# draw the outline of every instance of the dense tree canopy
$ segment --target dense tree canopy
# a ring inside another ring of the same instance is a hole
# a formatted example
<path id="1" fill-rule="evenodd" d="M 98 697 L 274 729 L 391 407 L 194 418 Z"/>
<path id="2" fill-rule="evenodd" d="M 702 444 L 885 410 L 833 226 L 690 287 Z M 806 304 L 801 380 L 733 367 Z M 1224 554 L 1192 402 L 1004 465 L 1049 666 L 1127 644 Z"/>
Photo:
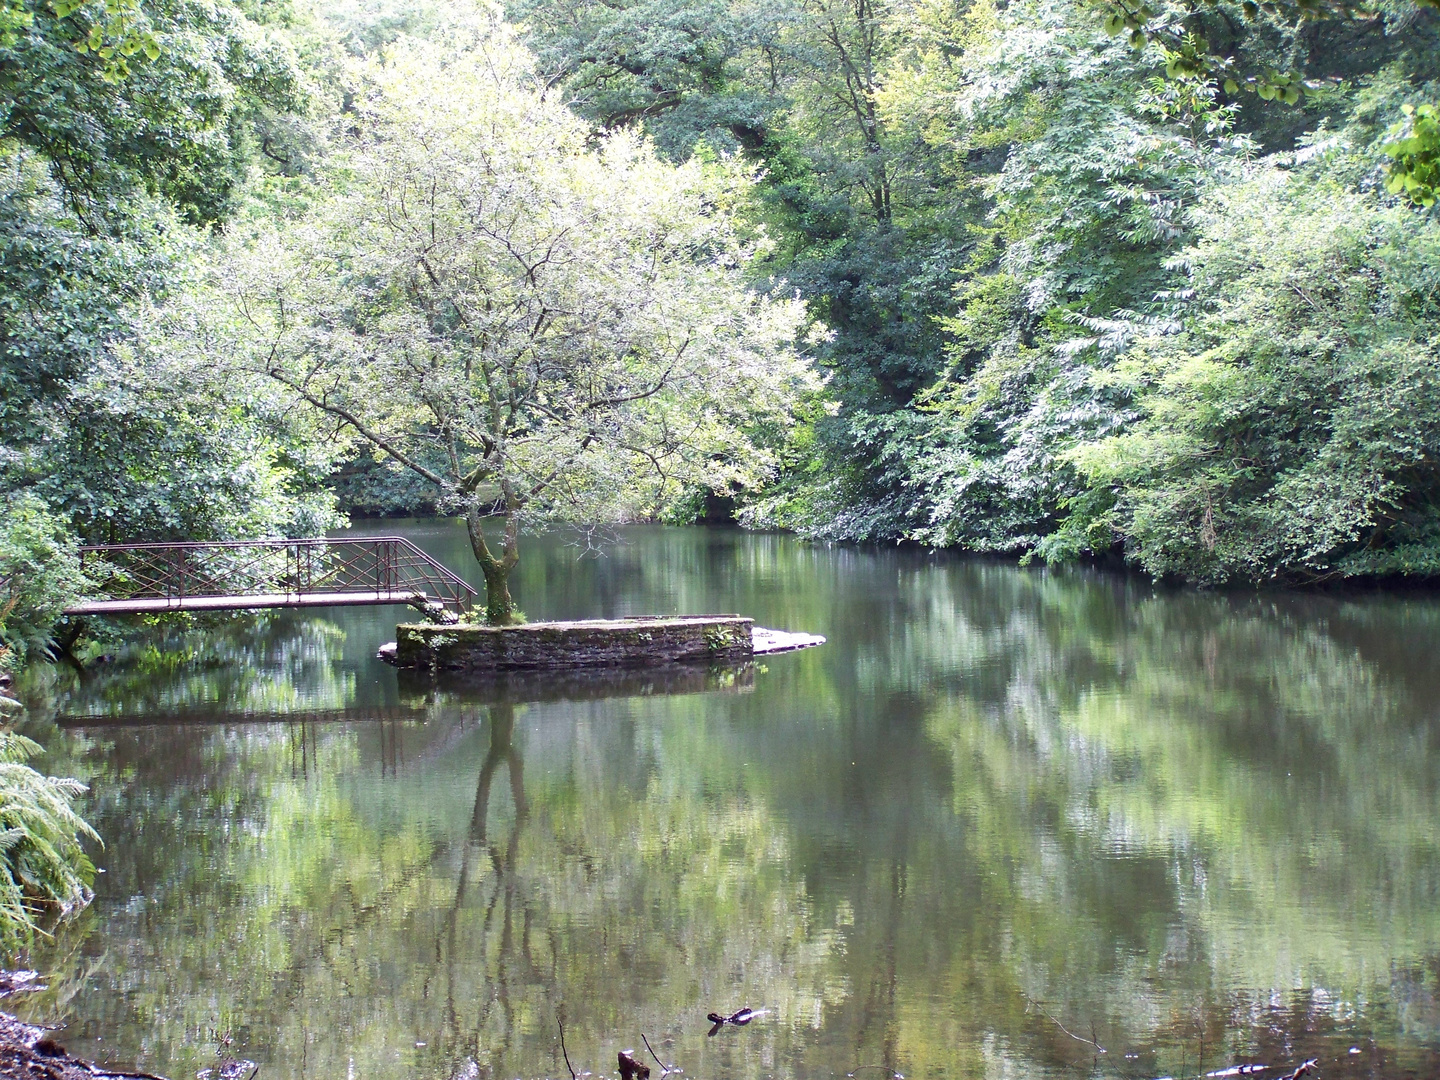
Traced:
<path id="1" fill-rule="evenodd" d="M 689 485 L 750 486 L 764 473 L 768 456 L 756 436 L 783 431 L 807 371 L 792 347 L 804 316 L 799 302 L 776 301 L 748 290 L 743 275 L 756 250 L 737 238 L 728 206 L 742 195 L 748 179 L 731 167 L 663 164 L 632 136 L 619 135 L 590 151 L 583 124 L 533 85 L 532 73 L 501 27 L 480 27 L 478 43 L 447 47 L 395 46 L 362 74 L 357 131 L 344 152 L 345 178 L 322 208 L 286 239 L 272 232 L 247 241 L 215 271 L 216 312 L 200 314 L 181 365 L 217 363 L 270 379 L 388 459 L 433 483 L 441 508 L 467 516 L 474 553 L 486 576 L 490 620 L 512 618 L 506 577 L 518 558 L 518 530 L 522 520 L 560 517 L 589 522 L 657 515 Z M 491 511 L 505 519 L 502 550 L 493 553 L 482 523 Z M 185 340 L 186 329 L 160 318 L 158 350 Z"/>
<path id="2" fill-rule="evenodd" d="M 833 333 L 817 357 L 831 373 L 822 407 L 792 441 L 786 483 L 746 507 L 744 519 L 837 539 L 894 539 L 1061 559 L 1118 554 L 1153 573 L 1201 582 L 1434 574 L 1436 554 L 1427 516 L 1437 494 L 1428 406 L 1402 417 L 1399 402 L 1421 402 L 1433 375 L 1432 190 L 1440 22 L 1433 11 L 1307 5 L 1304 19 L 1281 7 L 1136 8 L 1128 36 L 1089 5 L 1029 0 L 1021 3 L 768 4 L 765 42 L 728 37 L 716 105 L 745 89 L 765 110 L 757 128 L 768 183 L 756 212 L 780 238 L 772 268 L 805 296 Z M 596 61 L 574 34 L 625 33 L 630 61 L 656 57 L 662 31 L 631 43 L 638 27 L 671 26 L 687 5 L 587 7 L 585 21 L 516 7 L 582 108 L 604 126 L 637 121 L 593 92 Z M 1215 416 L 1194 382 L 1203 357 L 1211 394 L 1224 387 L 1238 412 Z M 639 117 L 663 139 L 681 104 Z M 736 145 L 733 132 L 712 128 L 694 133 L 720 149 Z M 650 84 L 678 86 L 670 53 Z M 680 96 L 697 116 L 694 86 Z"/>
<path id="3" fill-rule="evenodd" d="M 0 523 L 0 579 L 17 599 L 5 636 L 17 646 L 43 630 L 81 581 L 67 569 L 75 542 L 248 536 L 320 528 L 336 520 L 323 483 L 329 449 L 299 431 L 271 401 L 197 388 L 195 381 L 155 371 L 134 348 L 139 308 L 177 287 L 208 232 L 236 214 L 243 197 L 283 170 L 260 152 L 285 115 L 297 119 L 287 146 L 301 146 L 309 80 L 286 33 L 263 22 L 270 10 L 228 3 L 144 5 L 114 24 L 105 5 L 23 4 L 0 41 L 0 489 L 11 512 Z M 82 44 L 95 26 L 103 35 L 141 34 L 124 68 Z"/>

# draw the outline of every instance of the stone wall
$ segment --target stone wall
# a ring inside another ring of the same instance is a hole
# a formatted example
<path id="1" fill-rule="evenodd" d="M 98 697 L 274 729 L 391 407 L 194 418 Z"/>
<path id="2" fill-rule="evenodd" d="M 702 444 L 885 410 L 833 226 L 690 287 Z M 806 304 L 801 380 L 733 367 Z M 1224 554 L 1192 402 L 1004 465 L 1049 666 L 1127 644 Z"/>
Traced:
<path id="1" fill-rule="evenodd" d="M 630 667 L 749 659 L 753 652 L 752 620 L 738 615 L 717 615 L 542 623 L 513 626 L 406 624 L 397 625 L 396 662 L 400 667 L 481 671 L 609 666 Z"/>

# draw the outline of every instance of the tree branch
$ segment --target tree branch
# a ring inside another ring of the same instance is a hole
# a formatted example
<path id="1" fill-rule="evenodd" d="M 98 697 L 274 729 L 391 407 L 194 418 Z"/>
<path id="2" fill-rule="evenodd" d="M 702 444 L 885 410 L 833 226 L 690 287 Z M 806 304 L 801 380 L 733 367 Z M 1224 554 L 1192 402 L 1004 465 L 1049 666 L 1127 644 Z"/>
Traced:
<path id="1" fill-rule="evenodd" d="M 388 439 L 373 430 L 363 421 L 346 408 L 332 403 L 308 390 L 304 385 L 290 378 L 278 368 L 271 368 L 265 373 L 276 381 L 288 387 L 312 406 L 345 421 L 364 438 L 402 464 L 444 490 L 450 486 L 445 478 L 424 466 L 399 449 Z"/>

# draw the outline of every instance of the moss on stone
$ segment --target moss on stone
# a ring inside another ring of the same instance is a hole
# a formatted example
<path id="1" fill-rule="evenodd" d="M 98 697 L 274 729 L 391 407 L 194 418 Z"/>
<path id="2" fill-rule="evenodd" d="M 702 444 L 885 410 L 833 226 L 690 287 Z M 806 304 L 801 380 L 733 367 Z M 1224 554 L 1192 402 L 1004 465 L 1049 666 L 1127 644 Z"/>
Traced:
<path id="1" fill-rule="evenodd" d="M 627 619 L 622 621 L 599 620 L 514 626 L 407 624 L 397 626 L 397 664 L 408 667 L 459 668 L 475 670 L 596 666 L 642 666 L 699 660 L 718 656 L 749 657 L 752 639 L 752 620 L 738 616 L 718 616 Z"/>

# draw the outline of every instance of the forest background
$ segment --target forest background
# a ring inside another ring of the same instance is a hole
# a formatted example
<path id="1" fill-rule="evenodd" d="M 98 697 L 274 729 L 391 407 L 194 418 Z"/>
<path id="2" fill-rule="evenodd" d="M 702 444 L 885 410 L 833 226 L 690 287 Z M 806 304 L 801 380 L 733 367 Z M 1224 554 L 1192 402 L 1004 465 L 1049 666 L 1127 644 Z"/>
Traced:
<path id="1" fill-rule="evenodd" d="M 789 424 L 757 424 L 746 436 L 767 451 L 764 470 L 716 471 L 713 489 L 736 500 L 740 522 L 834 540 L 905 541 L 1052 561 L 1118 558 L 1150 574 L 1205 584 L 1434 576 L 1440 569 L 1440 217 L 1434 207 L 1440 156 L 1440 10 L 1407 2 L 1143 5 L 1042 0 L 521 0 L 475 18 L 508 20 L 534 92 L 578 115 L 594 147 L 639 132 L 663 163 L 750 173 L 727 210 L 748 245 L 744 270 L 755 293 L 803 300 L 811 327 L 800 346 L 824 380 L 796 390 Z M 417 0 L 109 0 L 85 4 L 9 0 L 0 6 L 0 570 L 10 596 L 4 635 L 13 655 L 45 644 L 59 610 L 84 586 L 75 547 L 86 542 L 314 535 L 354 514 L 445 511 L 441 493 L 272 387 L 203 376 L 153 345 L 164 315 L 195 295 L 218 257 L 305 219 L 336 175 L 336 152 L 357 124 L 356 64 L 383 69 L 399 44 L 454 34 L 459 7 Z M 700 514 L 707 485 L 693 482 L 643 512 L 682 522 Z"/>

